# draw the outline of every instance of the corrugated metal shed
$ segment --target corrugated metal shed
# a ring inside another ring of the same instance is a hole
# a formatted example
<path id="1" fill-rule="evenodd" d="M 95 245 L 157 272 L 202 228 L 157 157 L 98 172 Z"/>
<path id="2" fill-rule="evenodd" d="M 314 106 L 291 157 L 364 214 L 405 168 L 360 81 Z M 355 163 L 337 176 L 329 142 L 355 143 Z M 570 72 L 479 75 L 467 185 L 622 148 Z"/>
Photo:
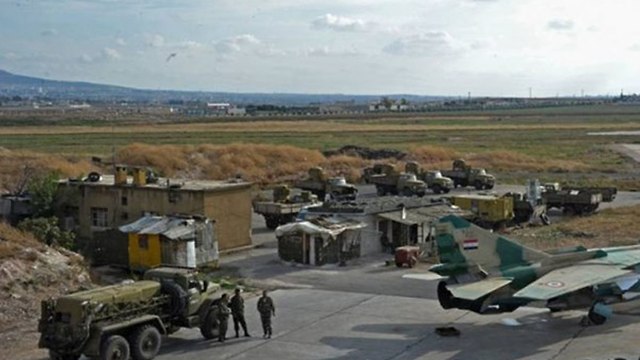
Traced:
<path id="1" fill-rule="evenodd" d="M 195 232 L 198 226 L 198 222 L 196 220 L 177 217 L 153 216 L 145 216 L 132 223 L 121 226 L 119 230 L 126 233 L 150 234 L 161 235 L 172 240 L 180 240 L 193 239 L 195 236 Z"/>

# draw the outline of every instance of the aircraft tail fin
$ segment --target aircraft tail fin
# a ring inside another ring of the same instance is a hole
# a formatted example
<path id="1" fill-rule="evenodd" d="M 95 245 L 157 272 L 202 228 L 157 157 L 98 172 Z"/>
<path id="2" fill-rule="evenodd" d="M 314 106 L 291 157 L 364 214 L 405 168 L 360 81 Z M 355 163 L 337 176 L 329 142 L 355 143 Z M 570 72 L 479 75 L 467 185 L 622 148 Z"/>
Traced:
<path id="1" fill-rule="evenodd" d="M 441 218 L 436 227 L 436 238 L 438 254 L 440 264 L 432 270 L 441 275 L 453 276 L 471 272 L 480 273 L 493 272 L 497 270 L 503 270 L 508 268 L 540 261 L 551 256 L 547 254 L 525 246 L 503 236 L 481 228 L 458 216 L 451 215 Z"/>

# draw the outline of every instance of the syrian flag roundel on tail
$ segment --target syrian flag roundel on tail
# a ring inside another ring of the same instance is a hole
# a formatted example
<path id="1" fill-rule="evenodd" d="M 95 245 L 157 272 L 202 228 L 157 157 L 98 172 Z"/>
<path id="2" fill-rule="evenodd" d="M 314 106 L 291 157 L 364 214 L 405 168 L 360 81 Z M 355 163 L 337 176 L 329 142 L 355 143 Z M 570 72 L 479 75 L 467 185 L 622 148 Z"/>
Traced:
<path id="1" fill-rule="evenodd" d="M 463 249 L 466 250 L 473 250 L 478 249 L 479 243 L 478 239 L 468 239 L 463 241 Z"/>

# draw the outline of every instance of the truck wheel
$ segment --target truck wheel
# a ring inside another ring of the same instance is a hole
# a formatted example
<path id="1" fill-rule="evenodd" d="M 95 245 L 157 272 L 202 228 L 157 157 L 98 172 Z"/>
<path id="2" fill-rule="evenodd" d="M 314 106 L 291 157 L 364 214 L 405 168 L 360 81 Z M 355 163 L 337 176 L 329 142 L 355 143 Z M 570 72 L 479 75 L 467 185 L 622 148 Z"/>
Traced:
<path id="1" fill-rule="evenodd" d="M 205 339 L 213 339 L 218 337 L 219 330 L 218 326 L 217 315 L 217 308 L 213 306 L 207 315 L 204 320 L 200 327 L 200 331 L 202 335 Z"/>
<path id="2" fill-rule="evenodd" d="M 49 352 L 49 359 L 52 360 L 78 360 L 80 357 L 80 355 L 68 354 L 61 354 L 55 351 L 51 350 Z"/>
<path id="3" fill-rule="evenodd" d="M 440 194 L 442 191 L 442 189 L 440 185 L 434 185 L 432 189 L 435 194 Z"/>
<path id="4" fill-rule="evenodd" d="M 167 305 L 169 314 L 173 316 L 177 316 L 181 315 L 186 306 L 186 302 L 187 294 L 184 289 L 177 284 L 173 282 L 169 281 L 163 281 L 161 284 L 161 293 L 169 295 L 170 299 Z"/>
<path id="5" fill-rule="evenodd" d="M 125 338 L 119 335 L 111 335 L 103 341 L 101 349 L 100 360 L 128 360 L 130 356 L 130 348 L 128 343 Z"/>
<path id="6" fill-rule="evenodd" d="M 278 226 L 278 219 L 273 217 L 269 217 L 265 219 L 266 225 L 267 228 L 273 230 L 277 228 Z"/>
<path id="7" fill-rule="evenodd" d="M 542 214 L 541 213 L 540 218 L 541 220 L 544 225 L 550 225 L 551 223 L 550 219 L 549 218 L 546 213 Z"/>
<path id="8" fill-rule="evenodd" d="M 484 186 L 480 181 L 476 181 L 475 183 L 474 181 L 474 188 L 477 190 L 481 190 L 485 187 Z"/>
<path id="9" fill-rule="evenodd" d="M 402 192 L 403 195 L 409 197 L 413 195 L 413 191 L 409 188 L 404 188 Z"/>
<path id="10" fill-rule="evenodd" d="M 386 193 L 386 191 L 381 187 L 377 187 L 376 190 L 378 196 L 384 196 Z"/>
<path id="11" fill-rule="evenodd" d="M 158 354 L 161 344 L 161 335 L 157 328 L 151 325 L 145 325 L 138 328 L 132 335 L 130 339 L 131 355 L 134 360 L 152 360 Z"/>

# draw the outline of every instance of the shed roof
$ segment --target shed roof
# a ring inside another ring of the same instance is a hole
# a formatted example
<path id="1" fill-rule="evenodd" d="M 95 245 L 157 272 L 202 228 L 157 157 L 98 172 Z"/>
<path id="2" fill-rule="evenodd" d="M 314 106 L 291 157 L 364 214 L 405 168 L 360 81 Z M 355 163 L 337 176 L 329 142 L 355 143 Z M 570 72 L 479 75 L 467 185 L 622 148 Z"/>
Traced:
<path id="1" fill-rule="evenodd" d="M 308 221 L 304 221 L 291 223 L 280 226 L 275 230 L 276 236 L 279 237 L 288 233 L 301 232 L 314 235 L 319 235 L 325 238 L 334 238 L 336 237 L 345 231 L 359 229 L 367 226 L 366 224 L 355 220 L 336 218 L 319 218 Z"/>
<path id="2" fill-rule="evenodd" d="M 408 225 L 420 224 L 432 222 L 436 222 L 440 218 L 446 215 L 455 215 L 465 217 L 471 215 L 470 211 L 463 210 L 456 206 L 452 206 L 447 204 L 439 204 L 441 205 L 409 209 L 405 209 L 405 216 L 402 215 L 403 211 L 402 210 L 380 213 L 377 215 L 381 218 Z"/>
<path id="3" fill-rule="evenodd" d="M 126 233 L 149 234 L 155 234 L 163 236 L 173 240 L 177 240 L 192 239 L 199 226 L 208 222 L 208 219 L 200 220 L 192 218 L 164 216 L 145 216 L 132 223 L 121 226 L 119 230 Z"/>

